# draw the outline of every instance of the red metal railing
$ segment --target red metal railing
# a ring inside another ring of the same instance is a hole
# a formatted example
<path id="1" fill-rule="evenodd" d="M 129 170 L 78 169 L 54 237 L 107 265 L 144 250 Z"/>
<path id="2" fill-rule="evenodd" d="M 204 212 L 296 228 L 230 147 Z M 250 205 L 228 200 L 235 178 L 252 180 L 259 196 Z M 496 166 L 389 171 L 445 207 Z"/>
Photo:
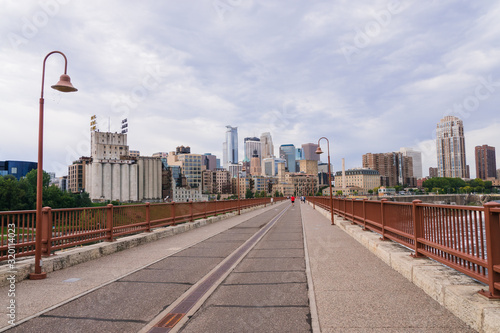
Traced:
<path id="1" fill-rule="evenodd" d="M 167 203 L 114 206 L 110 204 L 104 207 L 65 209 L 52 209 L 46 206 L 42 211 L 42 254 L 46 256 L 57 250 L 100 241 L 112 241 L 117 237 L 135 233 L 147 232 L 154 228 L 177 224 L 217 215 L 250 207 L 269 204 L 272 200 L 276 202 L 284 198 L 259 198 L 257 199 L 233 200 L 203 202 Z M 20 211 L 0 212 L 0 261 L 32 255 L 35 253 L 36 223 L 36 211 Z"/>
<path id="2" fill-rule="evenodd" d="M 426 256 L 461 272 L 489 286 L 489 291 L 481 291 L 482 294 L 490 298 L 500 298 L 500 203 L 488 203 L 481 207 L 424 204 L 419 200 L 415 200 L 411 203 L 388 202 L 385 198 L 380 201 L 358 200 L 333 198 L 333 209 L 335 214 L 339 215 L 352 222 L 382 235 L 383 240 L 389 239 L 399 243 L 413 250 L 413 257 Z M 330 206 L 330 197 L 307 197 L 310 202 L 328 211 Z"/>

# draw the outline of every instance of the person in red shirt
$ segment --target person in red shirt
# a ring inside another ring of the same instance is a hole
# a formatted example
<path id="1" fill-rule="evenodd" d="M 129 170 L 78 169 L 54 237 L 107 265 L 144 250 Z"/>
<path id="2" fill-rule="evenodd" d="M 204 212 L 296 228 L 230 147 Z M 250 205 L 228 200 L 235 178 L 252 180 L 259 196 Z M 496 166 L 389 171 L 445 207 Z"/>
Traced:
<path id="1" fill-rule="evenodd" d="M 295 198 L 294 196 L 291 196 L 291 203 L 294 204 Z"/>

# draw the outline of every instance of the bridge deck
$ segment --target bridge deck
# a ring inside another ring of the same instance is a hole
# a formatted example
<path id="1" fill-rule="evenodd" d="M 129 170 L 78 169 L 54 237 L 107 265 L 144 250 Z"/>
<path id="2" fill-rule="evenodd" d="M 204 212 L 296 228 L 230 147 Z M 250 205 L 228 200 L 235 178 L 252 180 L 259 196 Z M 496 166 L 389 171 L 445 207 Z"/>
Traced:
<path id="1" fill-rule="evenodd" d="M 319 326 L 322 332 L 474 332 L 466 324 L 381 260 L 337 226 L 331 226 L 330 221 L 308 205 L 297 202 L 292 206 L 287 202 L 238 216 L 181 234 L 64 269 L 49 274 L 47 279 L 39 281 L 24 280 L 16 285 L 16 320 L 30 319 L 9 330 L 9 332 L 86 332 L 101 331 L 105 332 L 174 331 L 180 328 L 184 332 L 319 332 Z M 192 296 L 193 289 L 207 292 L 194 300 L 190 311 L 180 315 L 171 311 L 185 299 Z M 7 326 L 6 305 L 1 304 L 2 317 L 0 327 Z M 0 295 L 8 294 L 8 287 L 1 287 Z M 167 325 L 178 320 L 182 321 L 172 329 Z M 257 235 L 271 221 L 269 229 Z"/>

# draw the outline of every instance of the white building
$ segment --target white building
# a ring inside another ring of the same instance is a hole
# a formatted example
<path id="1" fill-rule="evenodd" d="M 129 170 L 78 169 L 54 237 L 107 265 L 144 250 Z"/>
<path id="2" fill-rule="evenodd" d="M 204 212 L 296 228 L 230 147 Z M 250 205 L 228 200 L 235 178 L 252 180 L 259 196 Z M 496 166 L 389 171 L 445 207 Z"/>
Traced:
<path id="1" fill-rule="evenodd" d="M 259 158 L 261 157 L 261 143 L 259 138 L 253 137 L 246 137 L 248 138 L 244 138 L 244 152 L 245 158 L 244 156 L 245 161 L 250 161 L 253 156 L 255 151 L 256 151 Z"/>
<path id="2" fill-rule="evenodd" d="M 261 162 L 262 164 L 262 168 L 261 166 L 263 176 L 271 177 L 275 177 L 278 173 L 278 164 L 281 163 L 285 163 L 286 161 L 285 159 L 273 157 L 269 157 L 271 158 L 263 158 Z"/>
<path id="3" fill-rule="evenodd" d="M 274 157 L 274 147 L 271 135 L 269 132 L 266 132 L 261 134 L 260 140 L 261 144 L 261 159 Z"/>
<path id="4" fill-rule="evenodd" d="M 404 148 L 400 148 L 400 152 L 405 156 L 412 157 L 413 161 L 413 176 L 417 179 L 423 178 L 422 163 L 422 155 L 420 151 L 412 150 L 414 149 L 410 148 L 402 147 Z"/>

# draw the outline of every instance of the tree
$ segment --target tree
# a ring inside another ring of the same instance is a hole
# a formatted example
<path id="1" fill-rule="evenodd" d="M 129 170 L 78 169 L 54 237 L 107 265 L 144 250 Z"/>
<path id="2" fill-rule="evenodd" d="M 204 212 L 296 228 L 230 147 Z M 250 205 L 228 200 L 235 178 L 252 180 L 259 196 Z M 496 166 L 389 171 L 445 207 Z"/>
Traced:
<path id="1" fill-rule="evenodd" d="M 247 189 L 246 191 L 245 198 L 248 199 L 254 198 L 254 194 L 252 190 L 251 189 Z"/>
<path id="2" fill-rule="evenodd" d="M 36 209 L 37 177 L 37 170 L 32 170 L 25 177 L 18 181 L 16 178 L 10 175 L 6 176 L 0 176 L 0 210 L 32 210 Z M 42 206 L 48 206 L 52 208 L 63 208 L 84 207 L 93 206 L 88 193 L 84 192 L 76 194 L 65 192 L 54 186 L 49 186 L 50 176 L 44 171 L 42 184 L 43 198 Z"/>

